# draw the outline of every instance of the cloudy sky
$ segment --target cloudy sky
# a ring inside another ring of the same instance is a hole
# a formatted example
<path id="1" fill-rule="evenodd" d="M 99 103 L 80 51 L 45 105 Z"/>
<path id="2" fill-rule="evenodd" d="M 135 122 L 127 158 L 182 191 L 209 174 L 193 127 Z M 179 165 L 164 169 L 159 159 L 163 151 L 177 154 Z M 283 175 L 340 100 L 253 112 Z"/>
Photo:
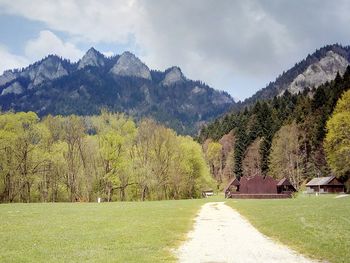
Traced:
<path id="1" fill-rule="evenodd" d="M 98 0 L 0 0 L 0 72 L 6 69 L 25 66 L 51 53 L 76 61 L 92 46 L 106 55 L 119 54 L 126 50 L 133 52 L 143 60 L 150 68 L 163 70 L 174 65 L 181 66 L 183 73 L 189 78 L 202 80 L 217 89 L 228 91 L 235 99 L 244 99 L 260 89 L 314 50 L 327 44 L 338 43 L 345 45 L 350 45 L 350 1 L 344 0 L 331 1 L 327 0 L 247 0 L 243 1 L 227 0 Z"/>

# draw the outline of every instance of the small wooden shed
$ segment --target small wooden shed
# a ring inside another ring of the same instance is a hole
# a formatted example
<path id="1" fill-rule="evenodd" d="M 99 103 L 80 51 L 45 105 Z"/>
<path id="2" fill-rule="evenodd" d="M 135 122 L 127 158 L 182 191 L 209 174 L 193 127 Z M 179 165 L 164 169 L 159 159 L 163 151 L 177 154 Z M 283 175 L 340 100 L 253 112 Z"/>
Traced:
<path id="1" fill-rule="evenodd" d="M 314 178 L 306 184 L 307 190 L 307 192 L 312 193 L 312 192 L 325 193 L 340 193 L 345 192 L 345 186 L 334 176 L 329 176 L 327 177 L 322 177 Z"/>
<path id="2" fill-rule="evenodd" d="M 203 190 L 202 193 L 202 197 L 206 198 L 210 196 L 213 196 L 214 195 L 214 191 L 211 189 L 206 189 L 208 190 Z"/>
<path id="3" fill-rule="evenodd" d="M 225 196 L 226 198 L 230 196 L 231 193 L 237 192 L 239 191 L 240 183 L 236 177 L 235 177 L 231 179 L 228 184 L 224 190 Z"/>
<path id="4" fill-rule="evenodd" d="M 295 192 L 297 191 L 295 187 L 292 184 L 288 178 L 282 178 L 277 184 L 277 193 L 290 193 Z"/>

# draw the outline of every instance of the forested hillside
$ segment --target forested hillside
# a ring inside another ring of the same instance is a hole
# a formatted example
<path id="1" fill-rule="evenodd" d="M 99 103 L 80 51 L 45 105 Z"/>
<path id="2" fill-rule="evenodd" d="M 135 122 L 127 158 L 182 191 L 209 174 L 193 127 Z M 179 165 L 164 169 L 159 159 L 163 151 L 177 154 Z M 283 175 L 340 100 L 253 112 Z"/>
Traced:
<path id="1" fill-rule="evenodd" d="M 203 189 L 211 188 L 212 180 L 200 146 L 191 137 L 179 136 L 172 130 L 161 125 L 150 119 L 143 119 L 137 127 L 133 120 L 121 114 L 115 114 L 104 111 L 101 115 L 88 117 L 80 117 L 72 115 L 66 117 L 50 115 L 40 120 L 34 112 L 6 113 L 0 113 L 0 202 L 96 201 L 99 196 L 104 201 L 121 200 L 150 200 L 192 198 L 199 197 Z"/>
<path id="2" fill-rule="evenodd" d="M 92 47 L 76 64 L 54 55 L 50 55 L 26 68 L 6 71 L 0 77 L 0 106 L 3 111 L 34 111 L 41 117 L 48 115 L 68 115 L 73 114 L 83 116 L 99 114 L 103 108 L 113 112 L 122 112 L 138 120 L 147 117 L 154 119 L 182 134 L 196 134 L 202 124 L 212 120 L 229 110 L 234 102 L 228 93 L 215 90 L 201 81 L 194 81 L 185 77 L 180 68 L 172 67 L 164 71 L 151 70 L 138 58 L 134 54 L 127 52 L 111 57 L 106 57 Z"/>
<path id="3" fill-rule="evenodd" d="M 336 134 L 336 131 L 344 130 L 344 125 L 339 118 L 343 118 L 344 124 L 348 116 L 338 115 L 338 121 L 329 122 L 329 133 L 334 137 L 327 140 L 327 156 L 324 149 L 324 142 L 327 131 L 326 127 L 327 121 L 332 115 L 337 102 L 344 92 L 350 89 L 350 67 L 348 67 L 343 77 L 338 74 L 334 81 L 327 82 L 316 89 L 306 89 L 301 93 L 293 95 L 287 91 L 281 96 L 275 96 L 272 100 L 259 101 L 237 113 L 229 114 L 215 121 L 201 130 L 198 140 L 202 143 L 213 174 L 217 180 L 219 185 L 233 176 L 238 177 L 256 175 L 254 174 L 270 175 L 276 178 L 289 177 L 295 186 L 299 187 L 306 179 L 319 176 L 327 176 L 333 173 L 345 181 L 349 174 L 349 166 L 342 161 L 347 153 L 344 149 L 350 145 L 346 143 L 347 135 Z M 343 167 L 336 169 L 335 165 L 339 168 L 339 162 L 343 163 Z M 344 148 L 337 145 L 345 142 Z"/>
<path id="4" fill-rule="evenodd" d="M 276 96 L 283 94 L 286 90 L 293 94 L 297 94 L 304 91 L 304 89 L 311 88 L 316 88 L 320 85 L 328 81 L 334 80 L 337 73 L 343 75 L 350 61 L 350 46 L 343 46 L 339 44 L 334 44 L 325 46 L 306 56 L 306 58 L 297 63 L 291 68 L 283 72 L 277 77 L 275 81 L 271 82 L 264 88 L 260 90 L 253 95 L 242 102 L 240 102 L 234 107 L 242 109 L 247 106 L 251 106 L 260 100 L 269 100 Z"/>

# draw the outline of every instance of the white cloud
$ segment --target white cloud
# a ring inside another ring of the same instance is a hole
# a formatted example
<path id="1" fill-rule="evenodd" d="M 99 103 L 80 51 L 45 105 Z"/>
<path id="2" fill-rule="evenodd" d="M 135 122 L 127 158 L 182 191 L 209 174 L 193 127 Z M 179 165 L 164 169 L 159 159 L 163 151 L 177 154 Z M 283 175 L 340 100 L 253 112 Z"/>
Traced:
<path id="1" fill-rule="evenodd" d="M 37 38 L 29 40 L 25 45 L 25 55 L 23 56 L 17 55 L 12 53 L 8 50 L 6 46 L 0 45 L 0 74 L 2 74 L 4 70 L 21 68 L 29 65 L 29 64 L 41 59 L 46 56 L 50 54 L 55 54 L 64 58 L 70 59 L 72 61 L 76 61 L 80 59 L 84 54 L 84 52 L 77 48 L 74 44 L 67 41 L 63 41 L 56 35 L 52 32 L 48 30 L 42 30 Z"/>
<path id="2" fill-rule="evenodd" d="M 125 44 L 134 38 L 144 55 L 143 59 L 153 67 L 160 69 L 173 65 L 182 65 L 187 73 L 195 78 L 200 78 L 208 73 L 199 68 L 209 60 L 213 64 L 209 66 L 217 72 L 226 69 L 230 72 L 234 71 L 238 73 L 254 70 L 256 74 L 265 73 L 270 67 L 261 67 L 261 63 L 266 63 L 267 57 L 273 65 L 279 53 L 284 52 L 292 45 L 293 39 L 289 36 L 285 27 L 266 14 L 262 7 L 254 1 L 222 1 L 182 0 L 178 1 L 118 0 L 87 1 L 79 0 L 72 1 L 60 0 L 55 1 L 33 0 L 31 5 L 27 5 L 26 0 L 2 0 L 0 5 L 5 12 L 20 15 L 30 19 L 44 22 L 51 29 L 67 32 L 77 41 L 120 43 Z M 256 49 L 257 42 L 262 48 Z"/>
<path id="3" fill-rule="evenodd" d="M 110 57 L 115 55 L 116 54 L 112 51 L 106 51 L 101 53 L 103 54 L 103 55 L 107 57 Z"/>
<path id="4" fill-rule="evenodd" d="M 61 0 L 50 1 L 44 0 L 32 0 L 30 6 L 27 0 L 1 0 L 0 5 L 3 11 L 11 14 L 20 15 L 29 19 L 44 22 L 49 28 L 61 31 L 67 32 L 81 40 L 96 43 L 101 41 L 108 42 L 114 42 L 127 43 L 131 34 L 134 32 L 134 28 L 139 24 L 139 5 L 137 0 L 104 0 L 100 1 L 88 0 L 71 0 L 73 1 Z"/>
<path id="5" fill-rule="evenodd" d="M 66 32 L 69 36 L 69 42 L 58 41 L 52 36 L 46 37 L 56 46 L 54 50 L 45 44 L 45 37 L 25 53 L 30 57 L 46 53 L 56 52 L 74 59 L 80 55 L 76 47 L 83 43 L 109 43 L 108 47 L 114 44 L 139 48 L 142 60 L 153 68 L 162 69 L 174 65 L 180 66 L 189 78 L 200 79 L 218 88 L 223 88 L 229 91 L 233 96 L 246 97 L 258 89 L 264 87 L 266 79 L 270 80 L 316 49 L 324 45 L 339 42 L 343 44 L 350 44 L 350 37 L 348 27 L 350 20 L 348 13 L 350 2 L 346 0 L 340 0 L 335 4 L 330 1 L 305 1 L 273 0 L 267 1 L 249 0 L 245 1 L 233 0 L 176 0 L 163 0 L 159 1 L 149 0 L 57 0 L 53 1 L 41 0 L 31 0 L 29 5 L 27 0 L 0 0 L 1 12 L 22 16 L 28 19 L 43 22 L 49 30 Z M 236 80 L 244 78 L 250 79 L 254 81 L 241 82 L 244 87 L 239 87 Z M 246 83 L 259 83 L 252 86 Z"/>
<path id="6" fill-rule="evenodd" d="M 1 74 L 6 70 L 11 69 L 24 67 L 28 65 L 28 61 L 26 58 L 16 55 L 13 54 L 8 51 L 6 47 L 0 45 L 0 74 Z"/>
<path id="7" fill-rule="evenodd" d="M 28 41 L 25 47 L 25 53 L 28 58 L 32 61 L 40 60 L 41 59 L 49 54 L 55 54 L 74 61 L 78 60 L 83 56 L 84 52 L 80 50 L 72 43 L 63 41 L 57 36 L 52 32 L 48 30 L 42 30 L 39 35 L 38 38 L 34 39 Z"/>

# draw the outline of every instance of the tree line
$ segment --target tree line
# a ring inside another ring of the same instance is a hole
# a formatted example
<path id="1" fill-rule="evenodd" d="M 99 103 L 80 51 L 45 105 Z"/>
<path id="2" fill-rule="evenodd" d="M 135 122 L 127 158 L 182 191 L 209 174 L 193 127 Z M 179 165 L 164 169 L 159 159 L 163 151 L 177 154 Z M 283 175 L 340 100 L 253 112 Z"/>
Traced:
<path id="1" fill-rule="evenodd" d="M 151 200 L 190 198 L 200 197 L 202 191 L 212 186 L 212 180 L 205 160 L 200 145 L 189 136 L 178 136 L 174 131 L 159 124 L 151 119 L 142 119 L 137 126 L 132 119 L 120 114 L 103 111 L 100 115 L 85 117 L 81 117 L 73 115 L 67 117 L 50 115 L 41 119 L 33 112 L 4 112 L 0 114 L 0 202 L 24 202 L 95 201 L 99 197 L 106 201 Z"/>
<path id="2" fill-rule="evenodd" d="M 238 178 L 258 174 L 263 175 L 270 175 L 276 178 L 288 177 L 297 188 L 305 181 L 314 177 L 336 175 L 344 182 L 349 178 L 350 170 L 347 154 L 346 147 L 350 147 L 349 143 L 350 139 L 349 134 L 344 131 L 349 112 L 341 113 L 335 109 L 338 101 L 344 105 L 344 101 L 350 102 L 348 97 L 340 99 L 350 87 L 350 66 L 343 76 L 337 75 L 334 81 L 328 82 L 317 88 L 311 87 L 298 94 L 293 95 L 287 91 L 281 96 L 276 96 L 272 100 L 258 101 L 253 105 L 239 112 L 234 112 L 216 120 L 202 129 L 197 139 L 205 146 L 209 162 L 212 171 L 217 174 L 214 178 L 220 178 L 228 163 L 232 172 L 222 180 L 217 181 L 219 185 L 230 177 L 234 176 Z M 229 133 L 233 134 L 231 142 L 232 146 L 231 159 L 227 159 L 227 153 L 223 149 L 222 138 Z M 342 106 L 343 110 L 349 108 Z M 340 163 L 346 167 L 341 167 Z"/>

